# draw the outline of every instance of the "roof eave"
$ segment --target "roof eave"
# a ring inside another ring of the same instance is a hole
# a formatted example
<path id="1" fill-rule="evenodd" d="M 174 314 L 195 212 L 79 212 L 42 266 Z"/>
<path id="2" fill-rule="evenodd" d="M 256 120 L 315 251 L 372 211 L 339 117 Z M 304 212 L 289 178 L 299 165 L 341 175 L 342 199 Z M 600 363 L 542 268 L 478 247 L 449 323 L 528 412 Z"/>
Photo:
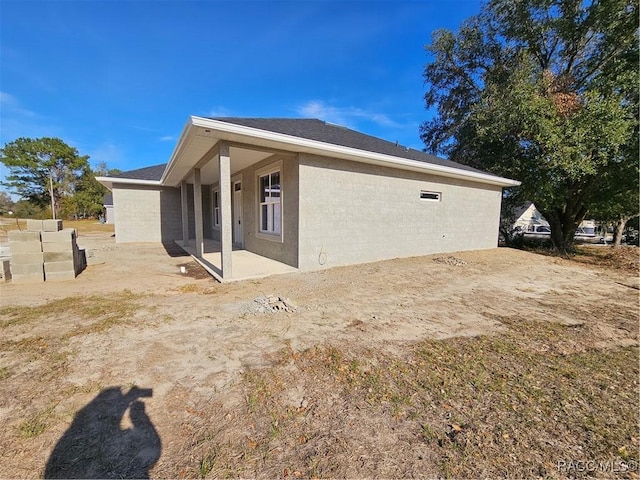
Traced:
<path id="1" fill-rule="evenodd" d="M 191 116 L 187 122 L 162 179 L 164 181 L 168 173 L 178 159 L 180 151 L 192 129 L 199 127 L 215 130 L 219 132 L 257 138 L 278 143 L 278 148 L 295 147 L 292 151 L 303 151 L 308 153 L 325 154 L 329 153 L 345 159 L 420 172 L 458 179 L 504 187 L 518 186 L 522 182 L 488 174 L 469 171 L 456 168 L 438 165 L 352 148 L 265 130 L 220 121 L 202 117 Z"/>
<path id="2" fill-rule="evenodd" d="M 162 186 L 161 181 L 153 180 L 131 179 L 127 178 L 107 177 L 101 176 L 103 177 L 95 177 L 97 181 L 111 191 L 113 188 L 113 184 L 128 184 L 137 185 L 158 186 Z"/>

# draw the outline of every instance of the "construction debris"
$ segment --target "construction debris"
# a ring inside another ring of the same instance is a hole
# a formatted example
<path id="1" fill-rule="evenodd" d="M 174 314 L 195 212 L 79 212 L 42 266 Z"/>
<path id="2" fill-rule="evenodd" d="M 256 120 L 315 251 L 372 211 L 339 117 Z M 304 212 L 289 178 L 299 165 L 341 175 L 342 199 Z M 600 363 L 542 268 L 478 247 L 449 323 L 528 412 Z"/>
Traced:
<path id="1" fill-rule="evenodd" d="M 464 260 L 457 258 L 453 256 L 449 256 L 445 257 L 437 257 L 433 259 L 434 262 L 440 264 L 444 264 L 454 266 L 466 266 L 467 264 Z"/>
<path id="2" fill-rule="evenodd" d="M 258 297 L 253 301 L 256 306 L 254 310 L 255 314 L 264 313 L 274 313 L 283 312 L 292 313 L 296 311 L 298 307 L 289 298 L 272 295 Z"/>

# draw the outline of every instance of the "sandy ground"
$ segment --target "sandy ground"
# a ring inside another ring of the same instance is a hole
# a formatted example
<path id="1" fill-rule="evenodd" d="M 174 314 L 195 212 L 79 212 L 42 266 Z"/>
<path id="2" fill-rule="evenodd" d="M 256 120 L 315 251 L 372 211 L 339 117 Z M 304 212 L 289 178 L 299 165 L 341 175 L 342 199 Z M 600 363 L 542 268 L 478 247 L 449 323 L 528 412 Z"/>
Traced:
<path id="1" fill-rule="evenodd" d="M 4 342 L 36 338 L 60 347 L 66 357 L 64 369 L 52 379 L 44 375 L 43 396 L 33 390 L 33 384 L 41 375 L 43 358 L 5 348 L 0 353 L 0 365 L 12 374 L 0 382 L 4 392 L 0 397 L 0 477 L 39 477 L 55 446 L 74 420 L 74 414 L 110 385 L 126 391 L 133 385 L 152 390 L 152 394 L 135 403 L 143 406 L 162 442 L 162 454 L 150 475 L 164 477 L 185 475 L 174 465 L 183 452 L 193 411 L 200 402 L 214 400 L 231 408 L 244 400 L 232 386 L 246 370 L 269 364 L 270 355 L 286 347 L 298 351 L 318 345 L 348 345 L 397 352 L 405 345 L 419 340 L 485 334 L 502 329 L 500 316 L 523 315 L 531 319 L 572 324 L 589 322 L 597 326 L 601 345 L 637 345 L 638 276 L 622 272 L 585 266 L 571 261 L 508 249 L 499 249 L 395 260 L 302 274 L 292 274 L 222 285 L 202 274 L 188 256 L 170 256 L 162 246 L 145 244 L 118 245 L 108 234 L 84 234 L 78 242 L 90 250 L 89 267 L 74 281 L 28 285 L 0 285 L 1 306 L 36 306 L 64 298 L 97 295 L 107 301 L 123 302 L 123 291 L 131 292 L 136 308 L 125 321 L 106 330 L 72 335 L 85 321 L 71 309 L 66 314 L 8 326 L 1 330 Z M 54 391 L 61 392 L 47 423 L 47 430 L 36 438 L 24 439 L 15 430 L 28 415 L 46 408 Z M 290 299 L 297 308 L 295 312 L 257 313 L 256 298 L 275 294 Z M 619 323 L 597 322 L 600 312 L 619 312 Z M 181 275 L 179 265 L 187 265 L 190 275 Z"/>

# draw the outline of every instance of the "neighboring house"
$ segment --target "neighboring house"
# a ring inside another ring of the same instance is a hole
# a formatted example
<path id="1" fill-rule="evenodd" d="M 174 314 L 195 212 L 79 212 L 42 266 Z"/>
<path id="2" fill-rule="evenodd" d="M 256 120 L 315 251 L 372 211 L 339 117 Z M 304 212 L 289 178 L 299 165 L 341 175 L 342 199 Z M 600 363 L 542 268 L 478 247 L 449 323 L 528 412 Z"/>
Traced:
<path id="1" fill-rule="evenodd" d="M 511 226 L 511 231 L 535 238 L 549 238 L 551 231 L 550 224 L 532 202 L 526 202 L 526 203 L 514 209 L 510 217 L 503 218 L 502 221 Z M 576 230 L 575 239 L 579 241 L 600 241 L 602 238 L 597 236 L 596 231 L 597 226 L 595 220 L 583 220 Z"/>
<path id="2" fill-rule="evenodd" d="M 114 214 L 113 195 L 111 192 L 104 195 L 103 200 L 103 210 L 104 222 L 107 224 L 111 224 L 115 223 Z"/>
<path id="3" fill-rule="evenodd" d="M 532 202 L 526 202 L 526 203 L 514 209 L 513 215 L 514 221 L 512 227 L 515 230 L 525 232 L 550 232 L 548 221 L 544 217 L 536 208 Z"/>
<path id="4" fill-rule="evenodd" d="M 303 271 L 395 258 L 456 251 L 493 248 L 497 246 L 502 189 L 519 183 L 316 119 L 225 118 L 190 117 L 168 163 L 97 179 L 114 193 L 116 242 L 181 242 L 192 249 L 195 259 L 203 259 L 207 254 L 205 243 L 217 245 L 218 255 L 214 272 L 222 280 L 235 279 L 234 268 L 237 250 L 252 252 Z"/>

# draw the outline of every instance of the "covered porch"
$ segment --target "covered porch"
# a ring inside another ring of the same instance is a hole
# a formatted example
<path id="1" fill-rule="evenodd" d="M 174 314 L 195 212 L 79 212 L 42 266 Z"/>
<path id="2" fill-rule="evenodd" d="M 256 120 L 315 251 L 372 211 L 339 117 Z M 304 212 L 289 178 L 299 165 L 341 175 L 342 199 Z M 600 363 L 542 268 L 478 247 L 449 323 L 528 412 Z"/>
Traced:
<path id="1" fill-rule="evenodd" d="M 223 277 L 222 260 L 222 253 L 221 243 L 217 241 L 209 239 L 205 239 L 203 245 L 203 251 L 201 256 L 196 255 L 196 251 L 193 245 L 184 245 L 183 241 L 177 239 L 176 243 L 217 280 L 221 282 L 235 281 L 262 278 L 273 275 L 298 272 L 298 269 L 277 261 L 261 256 L 238 247 L 234 247 L 231 254 L 233 265 L 233 275 L 231 278 Z"/>
<path id="2" fill-rule="evenodd" d="M 297 271 L 297 206 L 288 210 L 291 219 L 282 219 L 282 176 L 284 165 L 294 164 L 295 153 L 281 149 L 269 142 L 250 141 L 246 134 L 234 131 L 237 127 L 226 125 L 227 131 L 218 130 L 220 121 L 191 117 L 163 177 L 163 183 L 180 189 L 180 219 L 183 237 L 175 242 L 220 282 L 241 280 Z M 282 224 L 286 221 L 294 222 L 296 228 L 288 228 L 288 235 L 285 240 Z M 296 199 L 298 193 L 291 190 L 290 202 Z"/>

